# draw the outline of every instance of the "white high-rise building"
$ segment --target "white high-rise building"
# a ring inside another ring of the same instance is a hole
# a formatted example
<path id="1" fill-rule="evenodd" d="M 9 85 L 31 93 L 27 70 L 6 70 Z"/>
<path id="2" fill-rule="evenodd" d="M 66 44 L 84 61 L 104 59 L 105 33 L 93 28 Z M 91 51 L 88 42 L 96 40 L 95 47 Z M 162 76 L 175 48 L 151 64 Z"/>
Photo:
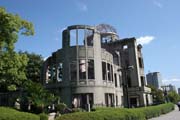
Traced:
<path id="1" fill-rule="evenodd" d="M 162 78 L 160 72 L 151 72 L 146 75 L 147 80 L 147 84 L 150 85 L 151 85 L 157 88 L 158 89 L 160 89 L 162 85 Z"/>

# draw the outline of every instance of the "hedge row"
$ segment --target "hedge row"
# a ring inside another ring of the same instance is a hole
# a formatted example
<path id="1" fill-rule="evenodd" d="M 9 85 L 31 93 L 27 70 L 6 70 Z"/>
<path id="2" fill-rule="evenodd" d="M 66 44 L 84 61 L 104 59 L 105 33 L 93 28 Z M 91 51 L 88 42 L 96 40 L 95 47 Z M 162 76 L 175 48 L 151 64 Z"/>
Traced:
<path id="1" fill-rule="evenodd" d="M 47 115 L 43 114 L 38 115 L 40 116 L 33 114 L 24 112 L 20 112 L 14 109 L 5 107 L 0 107 L 0 120 L 48 120 L 48 119 Z"/>
<path id="2" fill-rule="evenodd" d="M 147 107 L 139 108 L 130 109 L 114 108 L 97 108 L 96 111 L 92 112 L 82 112 L 69 114 L 63 115 L 57 118 L 56 120 L 145 120 L 150 118 L 159 116 L 159 115 L 167 113 L 173 110 L 174 108 L 174 104 L 170 103 L 166 104 L 164 104 L 156 106 Z"/>

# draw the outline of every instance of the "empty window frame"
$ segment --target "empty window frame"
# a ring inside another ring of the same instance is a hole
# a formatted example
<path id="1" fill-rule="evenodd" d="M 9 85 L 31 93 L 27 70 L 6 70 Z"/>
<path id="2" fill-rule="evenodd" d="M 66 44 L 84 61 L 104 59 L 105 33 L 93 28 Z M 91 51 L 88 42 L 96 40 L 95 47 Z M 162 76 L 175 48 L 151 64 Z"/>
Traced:
<path id="1" fill-rule="evenodd" d="M 46 83 L 48 83 L 51 79 L 51 67 L 49 66 L 47 67 L 46 76 Z"/>
<path id="2" fill-rule="evenodd" d="M 93 34 L 94 36 L 94 31 L 92 30 L 86 30 L 87 38 L 87 46 L 93 46 L 94 42 L 93 44 L 93 36 L 94 38 Z"/>
<path id="3" fill-rule="evenodd" d="M 74 30 L 70 30 L 70 46 L 74 46 L 78 45 L 83 46 L 85 45 L 85 30 L 83 29 L 76 29 Z"/>
<path id="4" fill-rule="evenodd" d="M 122 87 L 122 82 L 121 75 L 119 75 L 119 86 Z"/>
<path id="5" fill-rule="evenodd" d="M 63 64 L 61 63 L 59 63 L 57 71 L 57 81 L 60 82 L 62 81 L 63 73 Z"/>
<path id="6" fill-rule="evenodd" d="M 110 36 L 101 36 L 101 43 L 108 43 L 112 41 L 112 37 Z"/>
<path id="7" fill-rule="evenodd" d="M 56 77 L 56 67 L 54 66 L 52 66 L 51 73 L 53 82 L 55 82 L 57 78 Z"/>
<path id="8" fill-rule="evenodd" d="M 145 80 L 144 76 L 141 76 L 141 86 L 145 86 Z"/>
<path id="9" fill-rule="evenodd" d="M 117 87 L 117 74 L 115 72 L 114 76 L 115 80 L 115 87 Z"/>
<path id="10" fill-rule="evenodd" d="M 111 73 L 110 71 L 111 77 L 111 81 L 113 82 L 114 81 L 113 76 L 113 66 L 111 64 Z"/>
<path id="11" fill-rule="evenodd" d="M 142 68 L 143 68 L 143 62 L 141 57 L 138 58 L 139 62 L 139 67 Z"/>
<path id="12" fill-rule="evenodd" d="M 78 40 L 78 45 L 83 46 L 85 46 L 86 42 L 85 44 L 86 41 L 85 41 L 87 37 L 87 34 L 85 29 L 78 29 L 78 38 L 77 36 Z"/>
<path id="13" fill-rule="evenodd" d="M 121 96 L 121 106 L 124 106 L 124 96 Z"/>
<path id="14" fill-rule="evenodd" d="M 94 60 L 88 60 L 88 79 L 95 79 L 94 74 Z"/>
<path id="15" fill-rule="evenodd" d="M 116 106 L 118 106 L 118 96 L 116 94 Z"/>
<path id="16" fill-rule="evenodd" d="M 110 93 L 105 93 L 105 102 L 106 106 L 110 107 L 114 106 L 114 102 L 115 102 L 114 98 L 114 94 Z"/>
<path id="17" fill-rule="evenodd" d="M 86 79 L 86 71 L 87 73 L 86 66 L 86 60 L 85 59 L 81 59 L 80 61 L 79 59 L 79 78 L 82 79 Z"/>
<path id="18" fill-rule="evenodd" d="M 123 50 L 124 50 L 128 49 L 128 45 L 123 45 Z"/>
<path id="19" fill-rule="evenodd" d="M 87 42 L 87 46 L 93 46 L 93 37 L 94 31 L 93 30 L 83 29 L 77 29 L 73 30 L 70 30 L 70 46 L 74 46 L 78 45 L 81 46 L 85 46 L 86 44 L 86 40 Z"/>
<path id="20" fill-rule="evenodd" d="M 106 70 L 107 72 L 106 67 L 106 62 L 102 62 L 102 78 L 103 80 L 107 80 L 107 77 Z"/>
<path id="21" fill-rule="evenodd" d="M 76 46 L 76 41 L 77 37 L 76 39 L 77 33 L 77 31 L 75 30 L 70 30 L 70 46 Z"/>
<path id="22" fill-rule="evenodd" d="M 128 87 L 132 87 L 131 80 L 130 76 L 127 76 L 127 83 Z"/>
<path id="23" fill-rule="evenodd" d="M 84 93 L 80 94 L 73 94 L 72 97 L 72 108 L 76 107 L 74 108 L 80 107 L 84 109 L 88 108 L 87 107 L 87 104 L 90 104 L 90 108 L 92 108 L 94 103 L 94 97 L 93 93 Z"/>
<path id="24" fill-rule="evenodd" d="M 109 82 L 110 80 L 111 82 L 111 67 L 109 63 L 107 63 L 107 74 L 108 78 L 107 76 Z"/>

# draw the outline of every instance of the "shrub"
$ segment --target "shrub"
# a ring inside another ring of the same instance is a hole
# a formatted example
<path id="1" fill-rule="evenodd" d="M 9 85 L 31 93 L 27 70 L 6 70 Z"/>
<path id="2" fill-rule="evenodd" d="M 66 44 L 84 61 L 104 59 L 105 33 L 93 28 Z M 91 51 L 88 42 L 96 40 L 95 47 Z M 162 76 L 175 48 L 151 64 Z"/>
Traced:
<path id="1" fill-rule="evenodd" d="M 39 120 L 40 119 L 38 115 L 33 114 L 24 112 L 20 112 L 14 109 L 5 107 L 0 107 L 0 112 L 1 110 L 0 115 L 0 120 Z"/>
<path id="2" fill-rule="evenodd" d="M 42 114 L 39 114 L 40 118 L 40 120 L 48 120 L 48 115 L 44 113 L 40 113 Z"/>
<path id="3" fill-rule="evenodd" d="M 63 103 L 60 103 L 56 105 L 56 110 L 60 112 L 61 113 L 63 113 L 65 109 L 66 107 L 67 109 L 67 105 Z"/>
<path id="4" fill-rule="evenodd" d="M 173 110 L 174 110 L 174 104 L 170 103 L 166 104 L 163 104 L 155 106 L 152 106 L 142 109 L 147 119 L 154 117 L 160 116 L 162 114 L 168 113 L 169 112 Z"/>
<path id="5" fill-rule="evenodd" d="M 144 120 L 164 114 L 173 110 L 174 106 L 174 104 L 170 103 L 166 104 L 162 104 L 162 105 L 139 108 L 128 109 L 120 108 L 96 108 L 94 112 L 79 112 L 70 114 L 62 115 L 62 116 L 57 118 L 56 120 Z"/>

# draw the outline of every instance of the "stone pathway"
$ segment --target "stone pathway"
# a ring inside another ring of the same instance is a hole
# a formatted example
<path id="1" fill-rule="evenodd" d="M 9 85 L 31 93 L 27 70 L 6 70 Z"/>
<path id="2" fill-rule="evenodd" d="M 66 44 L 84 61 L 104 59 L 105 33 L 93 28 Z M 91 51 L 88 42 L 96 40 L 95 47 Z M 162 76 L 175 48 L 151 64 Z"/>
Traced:
<path id="1" fill-rule="evenodd" d="M 50 113 L 48 119 L 49 120 L 54 120 L 55 118 L 56 113 Z"/>
<path id="2" fill-rule="evenodd" d="M 164 115 L 162 115 L 158 117 L 150 119 L 148 120 L 180 120 L 180 111 L 179 111 L 177 106 L 175 106 L 175 110 L 171 112 Z"/>

